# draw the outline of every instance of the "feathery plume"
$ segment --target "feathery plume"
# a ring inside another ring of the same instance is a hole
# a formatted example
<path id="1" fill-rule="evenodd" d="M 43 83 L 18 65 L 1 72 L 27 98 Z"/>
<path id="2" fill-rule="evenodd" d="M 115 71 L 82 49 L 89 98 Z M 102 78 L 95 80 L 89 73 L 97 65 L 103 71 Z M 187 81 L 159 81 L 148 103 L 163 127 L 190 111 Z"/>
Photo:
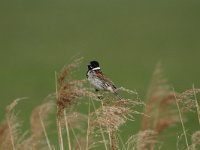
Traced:
<path id="1" fill-rule="evenodd" d="M 148 116 L 144 116 L 142 124 L 142 130 L 153 130 L 159 134 L 160 133 L 167 128 L 175 124 L 180 121 L 179 120 L 178 113 L 176 107 L 176 103 L 174 95 L 174 93 L 170 88 L 165 77 L 164 77 L 163 73 L 160 62 L 156 67 L 155 71 L 154 71 L 152 80 L 148 91 L 147 102 L 144 115 L 145 114 L 149 115 Z"/>
<path id="2" fill-rule="evenodd" d="M 57 117 L 61 117 L 65 108 L 70 108 L 70 106 L 76 102 L 76 100 L 82 97 L 87 96 L 91 97 L 95 97 L 95 95 L 86 88 L 85 89 L 84 84 L 86 80 L 80 80 L 72 79 L 72 75 L 71 75 L 73 71 L 74 70 L 79 66 L 82 61 L 83 58 L 81 58 L 74 60 L 72 63 L 64 67 L 57 77 L 57 99 Z"/>
<path id="3" fill-rule="evenodd" d="M 17 105 L 19 101 L 27 98 L 17 98 L 19 99 L 15 99 L 11 104 L 6 107 L 6 120 L 1 122 L 0 125 L 0 149 L 12 150 L 16 150 L 17 148 L 17 141 L 19 137 L 19 129 L 21 126 L 21 124 L 18 119 L 17 114 L 14 110 L 15 106 Z"/>
<path id="4" fill-rule="evenodd" d="M 197 145 L 200 145 L 200 131 L 197 131 L 193 133 L 191 137 L 192 145 L 190 147 L 191 150 L 196 150 Z"/>
<path id="5" fill-rule="evenodd" d="M 148 150 L 151 148 L 148 146 L 153 145 L 160 143 L 157 140 L 157 133 L 155 131 L 151 130 L 143 130 L 145 131 L 141 131 L 137 134 L 130 137 L 125 144 L 126 148 L 126 150 Z"/>
<path id="6" fill-rule="evenodd" d="M 45 123 L 46 127 L 49 123 L 48 124 L 47 120 L 49 116 L 54 110 L 54 104 L 50 101 L 51 102 L 47 102 L 41 105 L 40 105 L 33 110 L 31 116 L 31 132 L 32 134 L 31 139 L 32 147 L 33 145 L 34 149 L 38 149 L 42 147 L 47 146 L 46 142 L 43 139 L 44 133 L 43 124 L 41 123 L 45 122 L 46 124 Z"/>
<path id="7" fill-rule="evenodd" d="M 194 88 L 190 89 L 189 89 L 179 94 L 176 94 L 177 100 L 178 102 L 181 106 L 181 111 L 184 112 L 189 111 L 193 111 L 194 109 L 195 107 L 196 109 L 196 102 L 194 93 L 196 94 L 200 93 L 200 89 Z"/>

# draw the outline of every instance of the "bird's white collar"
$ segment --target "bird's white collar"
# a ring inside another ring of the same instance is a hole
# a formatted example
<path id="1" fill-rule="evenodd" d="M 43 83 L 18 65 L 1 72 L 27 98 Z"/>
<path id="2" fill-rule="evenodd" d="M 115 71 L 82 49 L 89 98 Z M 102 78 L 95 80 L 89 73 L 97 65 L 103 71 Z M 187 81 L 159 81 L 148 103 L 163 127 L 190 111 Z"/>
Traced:
<path id="1" fill-rule="evenodd" d="M 98 70 L 100 70 L 100 67 L 97 67 L 92 69 L 93 71 Z"/>

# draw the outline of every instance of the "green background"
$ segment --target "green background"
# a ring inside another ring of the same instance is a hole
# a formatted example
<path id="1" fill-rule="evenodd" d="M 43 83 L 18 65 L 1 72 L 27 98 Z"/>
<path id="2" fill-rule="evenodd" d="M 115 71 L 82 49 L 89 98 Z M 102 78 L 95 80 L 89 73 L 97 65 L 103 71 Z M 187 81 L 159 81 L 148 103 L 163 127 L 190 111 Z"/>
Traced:
<path id="1" fill-rule="evenodd" d="M 86 66 L 90 60 L 96 60 L 100 61 L 102 70 L 114 81 L 117 86 L 123 86 L 130 89 L 137 90 L 141 98 L 145 100 L 145 96 L 151 76 L 157 62 L 161 61 L 166 74 L 172 86 L 179 92 L 192 87 L 193 82 L 196 87 L 200 87 L 200 72 L 199 68 L 200 46 L 200 0 L 92 0 L 0 0 L 0 84 L 0 119 L 3 118 L 5 106 L 9 104 L 13 99 L 21 97 L 29 97 L 29 99 L 24 101 L 19 104 L 20 115 L 25 123 L 25 127 L 28 127 L 28 117 L 34 107 L 41 103 L 44 98 L 50 93 L 55 92 L 55 87 L 54 72 L 60 70 L 65 64 L 69 63 L 73 56 L 82 56 L 85 58 L 83 63 L 76 76 L 81 79 L 85 78 L 85 74 L 87 70 Z M 163 144 L 163 149 L 176 148 L 176 133 L 181 133 L 181 125 L 177 128 L 173 128 L 173 132 L 166 133 L 167 144 Z M 186 125 L 190 132 L 198 129 L 197 120 L 195 114 L 191 114 Z M 137 119 L 131 127 L 125 129 L 128 136 L 130 129 L 135 134 L 138 130 L 141 122 Z"/>

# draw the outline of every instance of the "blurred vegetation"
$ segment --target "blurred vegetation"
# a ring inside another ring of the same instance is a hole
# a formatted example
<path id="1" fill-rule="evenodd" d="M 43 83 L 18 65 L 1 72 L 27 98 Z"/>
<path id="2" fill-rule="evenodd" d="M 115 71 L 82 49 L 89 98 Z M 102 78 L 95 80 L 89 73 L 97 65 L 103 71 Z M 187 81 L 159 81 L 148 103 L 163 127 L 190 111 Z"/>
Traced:
<path id="1" fill-rule="evenodd" d="M 55 79 L 54 72 L 60 70 L 65 64 L 69 63 L 72 57 L 77 55 L 84 56 L 85 60 L 80 69 L 75 75 L 80 79 L 85 78 L 86 68 L 87 63 L 91 60 L 96 59 L 100 62 L 103 70 L 114 82 L 118 86 L 123 86 L 137 91 L 142 99 L 145 99 L 147 89 L 152 73 L 157 62 L 161 61 L 167 77 L 174 88 L 179 92 L 192 87 L 193 82 L 196 87 L 200 87 L 200 72 L 198 68 L 200 52 L 200 22 L 199 18 L 200 10 L 200 1 L 179 0 L 175 1 L 171 0 L 164 1 L 154 0 L 150 1 L 140 0 L 103 0 L 99 1 L 95 0 L 60 0 L 56 1 L 50 0 L 37 0 L 33 1 L 21 0 L 16 1 L 12 0 L 0 0 L 0 65 L 1 71 L 0 75 L 1 83 L 0 118 L 3 117 L 5 108 L 13 99 L 21 97 L 29 97 L 29 99 L 25 100 L 19 105 L 20 114 L 25 122 L 25 128 L 29 126 L 28 121 L 32 109 L 38 105 L 50 93 L 55 92 Z M 197 120 L 195 114 L 190 113 L 189 117 L 192 119 L 185 126 L 191 128 L 191 125 L 195 131 L 198 127 Z M 175 134 L 171 133 L 165 136 L 173 137 L 170 142 L 174 144 L 164 145 L 164 149 L 174 148 L 176 139 Z M 134 127 L 126 128 L 128 134 L 130 128 L 133 132 L 138 130 L 140 126 L 140 119 L 135 121 Z M 174 128 L 172 130 L 176 132 L 182 131 Z"/>

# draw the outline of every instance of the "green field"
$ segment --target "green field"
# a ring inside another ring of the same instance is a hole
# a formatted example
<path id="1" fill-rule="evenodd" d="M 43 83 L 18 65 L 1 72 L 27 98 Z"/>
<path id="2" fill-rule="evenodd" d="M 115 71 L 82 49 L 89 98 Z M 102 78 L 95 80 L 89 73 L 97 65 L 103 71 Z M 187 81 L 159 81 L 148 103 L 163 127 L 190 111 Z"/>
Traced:
<path id="1" fill-rule="evenodd" d="M 158 62 L 162 62 L 165 75 L 168 79 L 170 84 L 176 91 L 181 92 L 192 87 L 194 83 L 196 88 L 200 87 L 200 72 L 199 68 L 200 60 L 200 21 L 199 17 L 200 11 L 200 1 L 196 0 L 168 0 L 164 1 L 158 0 L 147 1 L 143 0 L 57 0 L 36 0 L 32 1 L 22 0 L 0 0 L 0 7 L 0 77 L 1 82 L 0 91 L 0 119 L 4 118 L 4 111 L 6 106 L 12 102 L 15 98 L 24 97 L 29 97 L 29 99 L 21 101 L 16 109 L 21 112 L 19 115 L 24 122 L 24 129 L 29 128 L 29 117 L 33 108 L 42 103 L 43 99 L 50 93 L 55 92 L 55 71 L 59 71 L 63 66 L 71 62 L 72 57 L 84 56 L 84 60 L 79 69 L 75 74 L 76 79 L 84 79 L 87 69 L 87 65 L 90 60 L 97 60 L 101 63 L 101 67 L 104 73 L 109 76 L 118 87 L 121 86 L 134 90 L 138 92 L 143 101 L 146 97 L 146 92 L 155 67 Z M 171 128 L 162 135 L 168 140 L 163 145 L 162 150 L 176 149 L 176 138 L 178 134 L 182 133 L 181 123 L 176 126 Z M 188 113 L 188 120 L 185 124 L 189 134 L 199 129 L 198 121 L 195 113 Z M 134 135 L 140 128 L 141 119 L 138 117 L 132 125 L 122 127 L 125 133 L 125 137 L 129 135 L 130 130 Z"/>

